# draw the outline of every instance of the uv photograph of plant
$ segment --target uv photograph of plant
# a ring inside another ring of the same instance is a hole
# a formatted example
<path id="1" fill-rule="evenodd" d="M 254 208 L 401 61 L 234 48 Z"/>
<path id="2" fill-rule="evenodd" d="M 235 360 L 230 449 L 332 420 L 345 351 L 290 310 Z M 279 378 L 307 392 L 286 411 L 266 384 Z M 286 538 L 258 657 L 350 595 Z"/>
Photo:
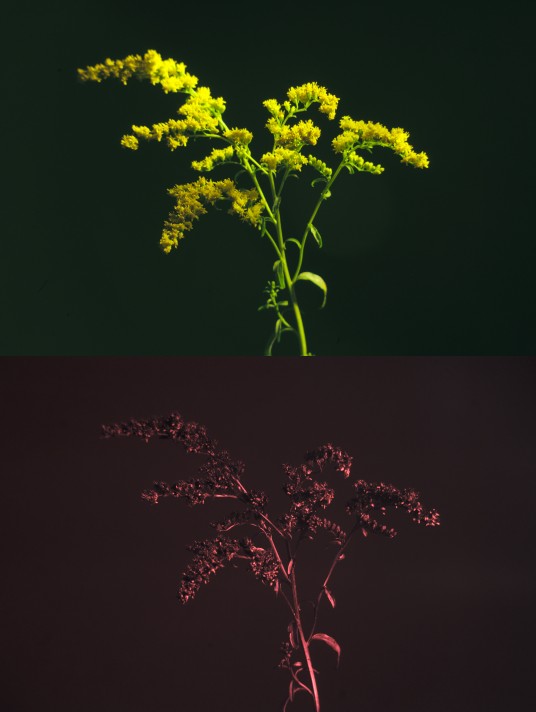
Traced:
<path id="1" fill-rule="evenodd" d="M 40 359 L 4 357 L 0 374 L 3 491 L 2 552 L 6 584 L 2 588 L 3 710 L 116 711 L 323 712 L 525 710 L 533 705 L 534 497 L 536 452 L 533 414 L 536 382 L 532 357 L 433 358 L 271 359 L 137 357 Z"/>
<path id="2" fill-rule="evenodd" d="M 505 355 L 535 353 L 535 250 L 531 196 L 531 87 L 534 73 L 533 44 L 526 2 L 483 9 L 476 3 L 450 7 L 444 14 L 431 4 L 407 3 L 402 7 L 358 2 L 315 8 L 305 1 L 267 8 L 248 3 L 163 2 L 156 8 L 144 2 L 19 3 L 6 9 L 7 42 L 4 75 L 7 172 L 0 349 L 4 355 L 149 355 L 206 356 Z"/>

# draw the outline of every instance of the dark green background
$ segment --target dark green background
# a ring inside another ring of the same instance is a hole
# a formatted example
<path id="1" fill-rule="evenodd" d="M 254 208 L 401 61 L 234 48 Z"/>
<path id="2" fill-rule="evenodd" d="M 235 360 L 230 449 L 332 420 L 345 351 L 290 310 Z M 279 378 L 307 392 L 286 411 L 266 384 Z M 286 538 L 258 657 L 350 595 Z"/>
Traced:
<path id="1" fill-rule="evenodd" d="M 224 212 L 205 215 L 173 254 L 165 256 L 158 247 L 161 228 L 172 204 L 165 188 L 197 177 L 189 162 L 204 155 L 207 143 L 171 153 L 162 145 L 144 144 L 136 154 L 120 148 L 119 139 L 132 125 L 167 120 L 183 97 L 165 94 L 148 84 L 77 83 L 75 68 L 153 48 L 184 63 L 214 94 L 227 99 L 226 123 L 250 128 L 255 134 L 254 151 L 269 147 L 262 99 L 283 98 L 289 86 L 316 80 L 341 98 L 339 114 L 406 128 L 417 151 L 426 150 L 432 162 L 429 171 L 416 171 L 380 148 L 374 157 L 387 167 L 383 176 L 343 174 L 316 221 L 326 245 L 320 252 L 310 243 L 304 268 L 323 274 L 330 288 L 326 310 L 316 311 L 319 295 L 307 284 L 301 289 L 311 350 L 318 355 L 397 354 L 533 354 L 535 343 L 534 231 L 530 204 L 533 199 L 530 114 L 534 81 L 530 5 L 513 3 L 500 10 L 459 9 L 435 4 L 429 6 L 329 3 L 320 11 L 306 3 L 217 5 L 197 3 L 128 4 L 81 1 L 36 7 L 24 3 L 6 12 L 3 75 L 4 167 L 0 352 L 4 354 L 261 355 L 272 318 L 257 312 L 274 257 L 257 232 Z M 291 188 L 296 201 L 286 220 L 289 232 L 302 230 L 313 195 L 306 172 Z M 311 115 L 325 130 L 320 145 L 328 146 L 338 127 L 315 112 Z M 279 353 L 294 353 L 291 341 Z M 210 177 L 228 176 L 225 167 Z"/>

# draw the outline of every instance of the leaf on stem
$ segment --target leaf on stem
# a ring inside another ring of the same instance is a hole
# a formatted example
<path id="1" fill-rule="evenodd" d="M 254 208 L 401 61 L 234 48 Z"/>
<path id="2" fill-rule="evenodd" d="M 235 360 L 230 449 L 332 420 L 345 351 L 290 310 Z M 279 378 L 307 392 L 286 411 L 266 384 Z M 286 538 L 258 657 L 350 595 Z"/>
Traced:
<path id="1" fill-rule="evenodd" d="M 321 309 L 325 306 L 327 298 L 327 286 L 323 278 L 316 274 L 309 272 L 301 272 L 295 280 L 303 280 L 310 281 L 318 287 L 323 291 L 324 295 L 323 301 L 320 307 Z"/>
<path id="2" fill-rule="evenodd" d="M 285 241 L 285 245 L 287 243 L 292 243 L 296 244 L 301 250 L 301 244 L 297 239 L 293 238 L 289 238 Z"/>
<path id="3" fill-rule="evenodd" d="M 288 624 L 289 641 L 293 649 L 297 649 L 298 648 L 298 644 L 296 638 L 295 627 L 295 623 L 292 621 Z"/>
<path id="4" fill-rule="evenodd" d="M 289 695 L 287 699 L 283 708 L 283 712 L 286 712 L 288 703 L 294 701 L 294 694 L 301 691 L 310 692 L 305 688 L 301 687 L 297 685 L 294 688 L 295 682 L 292 680 L 289 687 Z"/>
<path id="5" fill-rule="evenodd" d="M 274 262 L 273 269 L 277 276 L 279 288 L 284 290 L 285 286 L 285 282 L 284 279 L 283 268 L 281 260 L 276 260 L 278 261 Z"/>
<path id="6" fill-rule="evenodd" d="M 335 639 L 330 636 L 326 634 L 321 633 L 317 633 L 312 636 L 311 640 L 321 640 L 331 647 L 337 654 L 337 668 L 340 660 L 340 656 L 341 650 L 339 644 L 335 640 Z"/>
<path id="7" fill-rule="evenodd" d="M 309 229 L 316 241 L 320 248 L 321 248 L 323 244 L 321 235 L 317 228 L 311 223 L 309 226 Z"/>
<path id="8" fill-rule="evenodd" d="M 335 608 L 336 604 L 335 598 L 334 597 L 327 587 L 324 587 L 324 591 L 332 607 Z"/>
<path id="9" fill-rule="evenodd" d="M 328 183 L 328 179 L 327 178 L 322 176 L 315 179 L 311 182 L 311 187 L 315 187 L 316 184 L 320 182 Z"/>
<path id="10" fill-rule="evenodd" d="M 274 343 L 279 341 L 281 334 L 281 321 L 278 319 L 276 322 L 274 329 L 274 332 L 267 345 L 264 354 L 266 356 L 272 356 L 272 350 Z"/>

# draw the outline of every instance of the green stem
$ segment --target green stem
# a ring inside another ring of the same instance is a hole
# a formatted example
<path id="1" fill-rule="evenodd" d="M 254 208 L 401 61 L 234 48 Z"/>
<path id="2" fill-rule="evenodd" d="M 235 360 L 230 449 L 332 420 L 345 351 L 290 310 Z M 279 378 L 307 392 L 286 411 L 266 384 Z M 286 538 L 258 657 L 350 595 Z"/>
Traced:
<path id="1" fill-rule="evenodd" d="M 329 191 L 343 167 L 346 159 L 343 159 L 322 191 L 311 216 L 307 223 L 301 243 L 301 244 L 298 262 L 293 278 L 293 282 L 296 280 L 301 270 L 306 240 L 310 231 L 310 227 L 314 220 L 322 203 L 326 198 L 323 196 Z"/>
<path id="2" fill-rule="evenodd" d="M 308 352 L 305 331 L 302 317 L 294 287 L 294 281 L 291 276 L 286 258 L 285 246 L 283 236 L 281 216 L 278 200 L 279 195 L 276 191 L 272 173 L 270 173 L 270 182 L 275 206 L 275 216 L 280 256 L 283 273 L 286 286 L 289 293 L 296 323 L 298 337 L 300 345 L 300 356 L 308 356 Z"/>

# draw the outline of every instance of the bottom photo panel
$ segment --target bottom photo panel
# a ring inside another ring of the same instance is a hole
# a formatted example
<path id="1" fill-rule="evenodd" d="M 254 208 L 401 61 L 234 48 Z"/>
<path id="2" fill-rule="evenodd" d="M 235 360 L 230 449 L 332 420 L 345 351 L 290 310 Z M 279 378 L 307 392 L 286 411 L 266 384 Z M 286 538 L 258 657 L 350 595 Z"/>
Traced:
<path id="1" fill-rule="evenodd" d="M 525 710 L 534 704 L 534 578 L 536 445 L 536 362 L 533 358 L 395 357 L 356 358 L 6 357 L 0 360 L 3 516 L 3 709 L 15 712 L 459 712 Z"/>

